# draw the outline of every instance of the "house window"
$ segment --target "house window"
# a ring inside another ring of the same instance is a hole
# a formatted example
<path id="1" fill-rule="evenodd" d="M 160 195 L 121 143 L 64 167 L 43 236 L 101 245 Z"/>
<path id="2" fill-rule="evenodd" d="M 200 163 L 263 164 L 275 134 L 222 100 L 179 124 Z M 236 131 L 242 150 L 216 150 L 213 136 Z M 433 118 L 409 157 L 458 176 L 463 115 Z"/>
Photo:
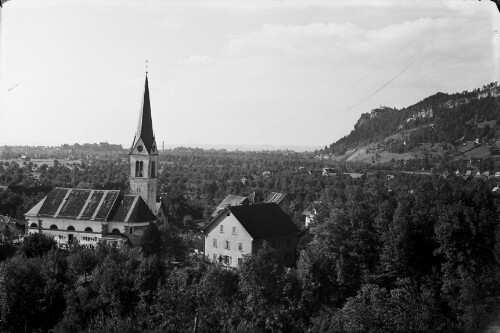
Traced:
<path id="1" fill-rule="evenodd" d="M 217 239 L 214 238 L 213 241 L 213 247 L 216 248 L 217 248 Z"/>
<path id="2" fill-rule="evenodd" d="M 243 251 L 243 243 L 238 243 L 238 249 L 239 251 Z"/>
<path id="3" fill-rule="evenodd" d="M 224 231 L 223 225 L 220 225 L 220 233 L 223 233 Z"/>
<path id="4" fill-rule="evenodd" d="M 156 161 L 152 161 L 151 164 L 151 177 L 154 178 L 156 177 L 155 162 Z"/>
<path id="5" fill-rule="evenodd" d="M 230 256 L 225 256 L 223 257 L 224 263 L 224 264 L 229 265 L 231 265 L 232 259 Z"/>
<path id="6" fill-rule="evenodd" d="M 242 265 L 243 261 L 243 258 L 238 258 L 238 266 Z"/>
<path id="7" fill-rule="evenodd" d="M 224 248 L 228 250 L 230 249 L 230 242 L 226 240 L 225 243 L 225 244 Z"/>
<path id="8" fill-rule="evenodd" d="M 232 233 L 233 235 L 237 234 L 236 229 L 237 231 L 236 226 L 233 226 L 232 229 Z"/>
<path id="9" fill-rule="evenodd" d="M 143 161 L 140 161 L 139 164 L 139 177 L 143 177 Z"/>
<path id="10" fill-rule="evenodd" d="M 139 161 L 136 161 L 135 172 L 135 177 L 138 177 L 139 175 L 139 167 L 140 169 Z"/>
<path id="11" fill-rule="evenodd" d="M 213 262 L 217 262 L 217 254 L 214 253 L 212 257 L 213 261 L 212 259 Z"/>
<path id="12" fill-rule="evenodd" d="M 132 234 L 133 232 L 133 227 L 129 227 L 129 234 Z"/>

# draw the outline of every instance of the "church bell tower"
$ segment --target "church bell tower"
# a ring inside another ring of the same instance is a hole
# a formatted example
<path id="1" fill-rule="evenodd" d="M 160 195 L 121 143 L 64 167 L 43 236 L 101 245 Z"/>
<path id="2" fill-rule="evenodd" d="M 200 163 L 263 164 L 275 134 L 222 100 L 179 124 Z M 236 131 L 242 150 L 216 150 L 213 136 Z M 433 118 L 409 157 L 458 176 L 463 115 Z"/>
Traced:
<path id="1" fill-rule="evenodd" d="M 159 157 L 156 143 L 152 126 L 152 122 L 150 101 L 148 83 L 147 72 L 146 74 L 145 85 L 143 98 L 137 128 L 132 146 L 129 154 L 130 166 L 130 175 L 129 179 L 130 185 L 130 194 L 136 195 L 140 195 L 147 204 L 153 213 L 156 213 L 157 174 L 159 165 Z"/>

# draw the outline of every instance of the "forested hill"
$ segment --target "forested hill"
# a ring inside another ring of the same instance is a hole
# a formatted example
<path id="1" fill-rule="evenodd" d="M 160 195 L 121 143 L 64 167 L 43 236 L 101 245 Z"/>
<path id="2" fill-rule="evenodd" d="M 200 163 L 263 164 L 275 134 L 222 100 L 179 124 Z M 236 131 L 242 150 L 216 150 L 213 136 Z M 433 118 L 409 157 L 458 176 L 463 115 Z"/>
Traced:
<path id="1" fill-rule="evenodd" d="M 497 81 L 477 89 L 453 94 L 437 93 L 411 106 L 401 109 L 382 107 L 373 110 L 369 113 L 362 114 L 349 135 L 345 136 L 325 149 L 322 153 L 337 155 L 347 155 L 363 147 L 383 147 L 386 152 L 401 154 L 411 152 L 423 143 L 448 143 L 472 141 L 496 143 L 500 136 L 500 86 Z"/>

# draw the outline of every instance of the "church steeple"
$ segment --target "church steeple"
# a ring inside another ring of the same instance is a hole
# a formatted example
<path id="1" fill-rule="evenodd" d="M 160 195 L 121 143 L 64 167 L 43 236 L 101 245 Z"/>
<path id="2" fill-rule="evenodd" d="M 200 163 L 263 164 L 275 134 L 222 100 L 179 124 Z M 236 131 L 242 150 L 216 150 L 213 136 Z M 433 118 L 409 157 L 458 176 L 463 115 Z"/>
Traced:
<path id="1" fill-rule="evenodd" d="M 159 157 L 154 135 L 153 131 L 149 91 L 147 72 L 146 77 L 144 91 L 138 124 L 129 156 L 130 162 L 130 172 L 129 181 L 131 194 L 140 195 L 154 213 L 156 212 L 157 173 L 159 166 Z"/>
<path id="2" fill-rule="evenodd" d="M 149 91 L 147 74 L 146 73 L 145 85 L 140 114 L 139 117 L 138 124 L 133 146 L 134 146 L 140 138 L 141 138 L 148 153 L 150 154 L 155 141 L 153 129 L 152 124 L 151 109 Z"/>

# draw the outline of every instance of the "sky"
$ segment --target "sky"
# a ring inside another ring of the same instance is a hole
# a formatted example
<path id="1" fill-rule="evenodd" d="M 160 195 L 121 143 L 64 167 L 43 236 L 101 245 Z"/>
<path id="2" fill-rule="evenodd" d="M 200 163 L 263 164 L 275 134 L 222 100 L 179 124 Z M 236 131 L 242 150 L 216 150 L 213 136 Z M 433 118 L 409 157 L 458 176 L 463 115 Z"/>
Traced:
<path id="1" fill-rule="evenodd" d="M 214 144 L 221 145 L 271 145 L 325 146 L 350 133 L 360 115 L 382 105 L 403 108 L 437 92 L 453 93 L 476 88 L 500 79 L 500 14 L 492 1 L 461 0 L 135 0 L 9 0 L 0 9 L 0 145 L 55 145 L 104 141 L 129 147 L 133 139 L 142 98 L 147 59 L 153 123 L 158 145 Z"/>

